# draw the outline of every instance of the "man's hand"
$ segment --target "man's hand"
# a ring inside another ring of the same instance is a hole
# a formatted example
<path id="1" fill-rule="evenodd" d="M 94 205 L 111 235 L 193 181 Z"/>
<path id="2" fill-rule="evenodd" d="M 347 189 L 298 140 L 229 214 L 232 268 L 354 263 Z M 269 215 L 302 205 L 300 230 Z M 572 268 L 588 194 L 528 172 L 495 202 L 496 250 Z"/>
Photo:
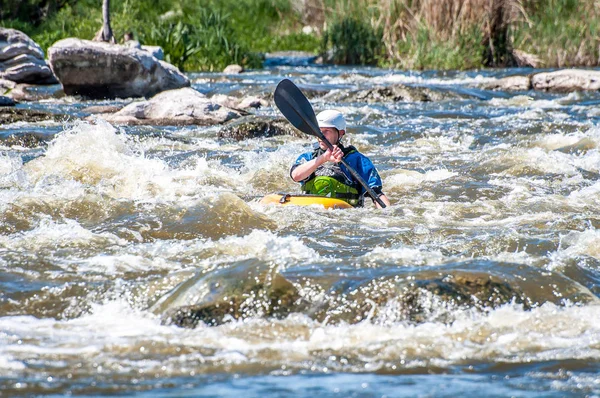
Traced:
<path id="1" fill-rule="evenodd" d="M 327 151 L 320 156 L 323 160 L 323 161 L 319 163 L 322 164 L 329 161 L 329 162 L 333 162 L 338 163 L 342 161 L 343 156 L 343 152 L 337 145 L 333 145 L 333 149 L 327 149 Z"/>
<path id="2" fill-rule="evenodd" d="M 292 171 L 291 176 L 294 181 L 298 182 L 302 181 L 306 179 L 321 165 L 327 162 L 333 162 L 337 163 L 341 162 L 344 155 L 342 150 L 338 146 L 333 146 L 333 150 L 328 149 L 325 153 L 307 162 L 303 163 L 298 166 Z"/>

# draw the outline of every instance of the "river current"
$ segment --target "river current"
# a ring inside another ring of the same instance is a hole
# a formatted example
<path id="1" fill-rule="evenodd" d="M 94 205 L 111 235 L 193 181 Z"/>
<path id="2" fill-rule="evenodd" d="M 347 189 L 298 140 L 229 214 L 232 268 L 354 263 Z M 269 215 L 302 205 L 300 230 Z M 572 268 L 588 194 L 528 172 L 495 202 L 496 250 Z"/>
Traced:
<path id="1" fill-rule="evenodd" d="M 345 141 L 370 157 L 378 169 L 391 207 L 326 210 L 315 207 L 283 207 L 260 205 L 259 198 L 272 192 L 300 192 L 288 169 L 298 155 L 312 147 L 312 137 L 278 136 L 237 141 L 218 137 L 221 127 L 113 126 L 85 112 L 90 105 L 124 105 L 132 100 L 90 101 L 69 97 L 17 105 L 67 115 L 64 121 L 0 125 L 0 396 L 65 395 L 95 396 L 104 395 L 235 397 L 311 397 L 315 396 L 370 397 L 508 396 L 523 397 L 600 396 L 600 93 L 503 92 L 480 89 L 478 85 L 507 75 L 532 73 L 526 69 L 457 72 L 407 72 L 368 68 L 312 67 L 276 67 L 237 75 L 189 74 L 194 88 L 207 95 L 261 95 L 272 104 L 254 111 L 260 115 L 281 116 L 272 103 L 272 92 L 281 78 L 289 78 L 307 92 L 316 111 L 334 107 L 346 115 L 349 126 Z M 340 100 L 336 93 L 399 84 L 440 93 L 434 101 L 373 101 Z M 196 319 L 185 318 L 179 308 L 196 308 Z M 184 317 L 180 324 L 172 321 L 175 313 Z M 36 137 L 21 143 L 13 137 Z"/>

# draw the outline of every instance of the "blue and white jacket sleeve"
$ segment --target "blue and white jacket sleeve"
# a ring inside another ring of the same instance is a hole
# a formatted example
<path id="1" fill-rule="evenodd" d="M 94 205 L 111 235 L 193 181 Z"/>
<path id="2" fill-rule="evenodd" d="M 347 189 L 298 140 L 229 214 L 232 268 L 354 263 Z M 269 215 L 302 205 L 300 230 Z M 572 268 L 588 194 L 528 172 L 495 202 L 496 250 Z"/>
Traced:
<path id="1" fill-rule="evenodd" d="M 304 153 L 299 156 L 291 167 L 289 172 L 290 178 L 292 173 L 295 168 L 301 164 L 305 163 L 313 159 L 313 153 L 309 152 L 305 153 Z M 304 180 L 305 181 L 311 178 L 311 175 Z"/>
<path id="2" fill-rule="evenodd" d="M 350 166 L 354 168 L 367 184 L 378 195 L 382 195 L 382 181 L 375 167 L 369 158 L 358 152 L 356 152 L 347 156 L 346 160 Z M 342 166 L 346 175 L 351 175 L 349 171 L 343 166 Z M 365 188 L 362 188 L 361 193 L 365 192 Z"/>

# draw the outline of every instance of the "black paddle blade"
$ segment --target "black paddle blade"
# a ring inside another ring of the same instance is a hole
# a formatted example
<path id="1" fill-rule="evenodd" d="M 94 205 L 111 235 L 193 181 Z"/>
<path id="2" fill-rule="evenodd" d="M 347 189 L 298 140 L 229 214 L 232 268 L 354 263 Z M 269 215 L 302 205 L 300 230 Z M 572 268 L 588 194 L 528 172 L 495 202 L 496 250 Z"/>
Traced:
<path id="1" fill-rule="evenodd" d="M 288 79 L 283 79 L 277 86 L 274 93 L 274 100 L 276 105 L 287 120 L 299 130 L 307 134 L 315 136 L 321 139 L 325 139 L 319 128 L 314 111 L 309 101 L 295 84 Z"/>

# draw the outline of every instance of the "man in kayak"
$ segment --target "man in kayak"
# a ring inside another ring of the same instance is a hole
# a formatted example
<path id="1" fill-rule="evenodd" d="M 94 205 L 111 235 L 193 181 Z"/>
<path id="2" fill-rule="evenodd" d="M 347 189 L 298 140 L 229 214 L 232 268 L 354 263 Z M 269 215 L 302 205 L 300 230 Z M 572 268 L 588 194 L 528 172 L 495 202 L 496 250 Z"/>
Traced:
<path id="1" fill-rule="evenodd" d="M 363 201 L 366 191 L 353 177 L 344 165 L 340 163 L 342 159 L 358 173 L 381 200 L 389 207 L 390 201 L 383 192 L 381 179 L 370 159 L 359 152 L 352 146 L 344 147 L 340 141 L 346 131 L 346 122 L 344 116 L 337 110 L 325 110 L 317 115 L 317 120 L 321 131 L 325 137 L 333 146 L 333 150 L 328 149 L 325 143 L 320 140 L 315 150 L 300 155 L 290 170 L 290 175 L 293 180 L 302 184 L 302 189 L 304 193 L 326 196 L 341 199 L 356 207 L 363 206 Z M 372 197 L 376 207 L 381 208 Z"/>

